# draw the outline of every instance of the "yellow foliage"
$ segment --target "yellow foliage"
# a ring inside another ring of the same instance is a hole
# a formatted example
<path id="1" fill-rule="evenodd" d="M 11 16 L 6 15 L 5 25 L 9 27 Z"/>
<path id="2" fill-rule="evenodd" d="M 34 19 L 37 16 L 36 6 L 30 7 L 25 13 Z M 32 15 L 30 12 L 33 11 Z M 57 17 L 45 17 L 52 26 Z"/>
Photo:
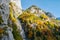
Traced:
<path id="1" fill-rule="evenodd" d="M 10 6 L 10 12 L 9 17 L 12 22 L 16 22 L 16 19 L 13 14 L 13 9 L 11 5 Z"/>
<path id="2" fill-rule="evenodd" d="M 37 31 L 41 31 L 41 26 L 37 26 L 36 29 Z"/>
<path id="3" fill-rule="evenodd" d="M 50 22 L 50 25 L 53 29 L 54 27 L 54 23 L 52 22 Z"/>
<path id="4" fill-rule="evenodd" d="M 53 36 L 52 32 L 55 32 L 55 31 L 51 31 L 55 27 L 55 23 L 53 21 L 46 21 L 48 19 L 48 16 L 44 14 L 41 14 L 41 17 L 42 19 L 46 19 L 46 20 L 42 20 L 38 17 L 31 13 L 24 12 L 18 17 L 21 21 L 25 21 L 23 23 L 25 22 L 27 24 L 25 25 L 25 31 L 27 31 L 28 33 L 27 35 L 28 35 L 28 38 L 30 38 L 31 39 L 33 37 L 32 35 L 33 35 L 33 32 L 35 33 L 36 32 L 38 31 L 42 33 L 41 36 L 45 36 L 47 40 L 54 40 L 55 38 Z M 58 29 L 55 30 L 58 31 Z M 43 37 L 40 37 L 43 38 Z M 36 27 L 34 28 L 34 27 Z M 26 29 L 28 29 L 26 30 Z M 31 30 L 33 30 L 31 31 Z M 32 31 L 34 31 L 32 32 Z M 29 31 L 28 30 L 29 30 Z M 35 34 L 34 35 L 35 35 Z M 35 36 L 34 36 L 35 37 Z M 37 36 L 36 36 L 37 37 Z M 42 40 L 43 40 L 43 39 Z"/>
<path id="5" fill-rule="evenodd" d="M 33 34 L 33 32 L 31 31 L 29 31 L 28 38 L 31 38 Z"/>
<path id="6" fill-rule="evenodd" d="M 2 16 L 0 14 L 0 25 L 3 21 Z"/>
<path id="7" fill-rule="evenodd" d="M 4 31 L 1 27 L 0 29 L 0 33 L 1 35 Z"/>
<path id="8" fill-rule="evenodd" d="M 41 14 L 41 16 L 42 18 L 47 19 L 49 17 L 47 15 L 43 14 Z"/>
<path id="9" fill-rule="evenodd" d="M 48 25 L 48 22 L 46 21 L 43 22 L 47 25 Z"/>
<path id="10" fill-rule="evenodd" d="M 25 12 L 22 12 L 24 13 L 20 15 L 19 18 L 23 20 L 24 21 L 30 22 L 28 21 L 33 22 L 35 21 L 33 20 L 40 20 L 40 18 L 39 18 L 33 14 Z"/>
<path id="11" fill-rule="evenodd" d="M 35 24 L 36 23 L 39 25 L 43 25 L 43 22 L 40 20 L 35 20 Z"/>

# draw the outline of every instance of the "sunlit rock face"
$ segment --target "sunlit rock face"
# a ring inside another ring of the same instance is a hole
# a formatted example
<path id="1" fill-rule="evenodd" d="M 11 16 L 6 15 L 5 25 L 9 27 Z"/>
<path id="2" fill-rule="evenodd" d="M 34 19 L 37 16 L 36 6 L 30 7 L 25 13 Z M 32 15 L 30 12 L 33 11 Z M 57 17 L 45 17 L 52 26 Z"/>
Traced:
<path id="1" fill-rule="evenodd" d="M 21 4 L 21 0 L 12 0 L 10 1 L 14 3 L 21 9 L 22 9 Z"/>
<path id="2" fill-rule="evenodd" d="M 22 0 L 11 0 L 13 11 L 14 9 L 14 16 L 17 18 L 22 12 L 21 1 Z"/>
<path id="3" fill-rule="evenodd" d="M 23 30 L 20 22 L 17 18 L 22 12 L 21 1 L 22 0 L 11 0 L 10 5 L 10 7 L 13 13 L 12 14 L 16 21 L 13 22 L 17 25 L 17 28 L 20 32 L 21 37 L 22 35 L 23 40 L 25 40 L 25 37 L 24 30 Z"/>
<path id="4" fill-rule="evenodd" d="M 10 5 L 9 3 L 10 9 L 11 9 L 10 12 L 11 14 L 12 12 L 12 19 L 14 18 L 15 19 L 14 23 L 16 24 L 17 28 L 20 32 L 21 37 L 22 35 L 23 40 L 25 40 L 25 36 L 24 31 L 22 28 L 20 21 L 17 19 L 20 14 L 22 13 L 21 0 L 11 0 Z M 13 11 L 11 12 L 11 10 Z M 12 21 L 11 19 L 10 20 Z M 12 23 L 13 23 L 14 22 L 12 22 Z"/>

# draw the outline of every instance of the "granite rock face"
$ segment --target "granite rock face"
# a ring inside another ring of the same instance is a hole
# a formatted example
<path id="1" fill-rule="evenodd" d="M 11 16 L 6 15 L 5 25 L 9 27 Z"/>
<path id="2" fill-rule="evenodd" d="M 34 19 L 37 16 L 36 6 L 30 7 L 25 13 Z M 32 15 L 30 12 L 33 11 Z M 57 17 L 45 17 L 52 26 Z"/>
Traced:
<path id="1" fill-rule="evenodd" d="M 7 24 L 7 22 L 9 14 L 9 2 L 11 1 L 7 0 L 0 0 L 0 15 L 1 15 L 4 22 L 3 23 L 3 24 Z"/>
<path id="2" fill-rule="evenodd" d="M 5 32 L 8 34 L 6 36 L 3 32 L 2 35 L 4 36 L 1 36 L 0 40 L 14 40 L 13 34 L 12 33 L 12 29 L 11 31 L 12 28 L 8 26 L 8 22 L 10 11 L 10 3 L 12 3 L 13 15 L 17 21 L 16 22 L 16 26 L 17 24 L 20 28 L 22 26 L 18 24 L 20 24 L 17 18 L 22 12 L 21 10 L 22 10 L 21 4 L 21 0 L 0 0 L 0 14 L 2 17 L 3 22 L 4 23 L 0 24 L 0 28 L 3 29 L 5 27 L 7 27 Z M 11 21 L 10 19 L 9 21 Z"/>
<path id="3" fill-rule="evenodd" d="M 14 9 L 14 15 L 16 19 L 22 12 L 21 1 L 22 0 L 11 0 L 13 11 Z"/>

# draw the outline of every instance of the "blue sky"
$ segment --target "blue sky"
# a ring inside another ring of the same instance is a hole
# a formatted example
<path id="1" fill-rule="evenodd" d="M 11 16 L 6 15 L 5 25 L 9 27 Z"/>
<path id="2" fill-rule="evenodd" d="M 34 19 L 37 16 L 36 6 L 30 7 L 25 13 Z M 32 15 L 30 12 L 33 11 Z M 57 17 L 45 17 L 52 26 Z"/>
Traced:
<path id="1" fill-rule="evenodd" d="M 44 10 L 48 12 L 50 12 L 56 17 L 60 17 L 60 0 L 21 0 L 22 6 L 23 9 L 27 9 L 28 8 L 32 5 L 35 5 Z"/>

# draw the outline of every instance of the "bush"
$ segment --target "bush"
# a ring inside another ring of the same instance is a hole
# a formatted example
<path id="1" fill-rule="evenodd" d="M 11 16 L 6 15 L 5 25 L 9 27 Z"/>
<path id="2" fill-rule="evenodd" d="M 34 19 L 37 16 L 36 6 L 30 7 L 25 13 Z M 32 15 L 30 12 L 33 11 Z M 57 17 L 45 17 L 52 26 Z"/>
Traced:
<path id="1" fill-rule="evenodd" d="M 0 24 L 2 24 L 3 20 L 1 14 L 0 17 Z"/>
<path id="2" fill-rule="evenodd" d="M 13 30 L 12 32 L 15 39 L 16 40 L 22 40 L 22 38 L 18 30 L 17 29 L 16 23 L 15 25 L 13 22 L 13 28 L 12 26 Z"/>

